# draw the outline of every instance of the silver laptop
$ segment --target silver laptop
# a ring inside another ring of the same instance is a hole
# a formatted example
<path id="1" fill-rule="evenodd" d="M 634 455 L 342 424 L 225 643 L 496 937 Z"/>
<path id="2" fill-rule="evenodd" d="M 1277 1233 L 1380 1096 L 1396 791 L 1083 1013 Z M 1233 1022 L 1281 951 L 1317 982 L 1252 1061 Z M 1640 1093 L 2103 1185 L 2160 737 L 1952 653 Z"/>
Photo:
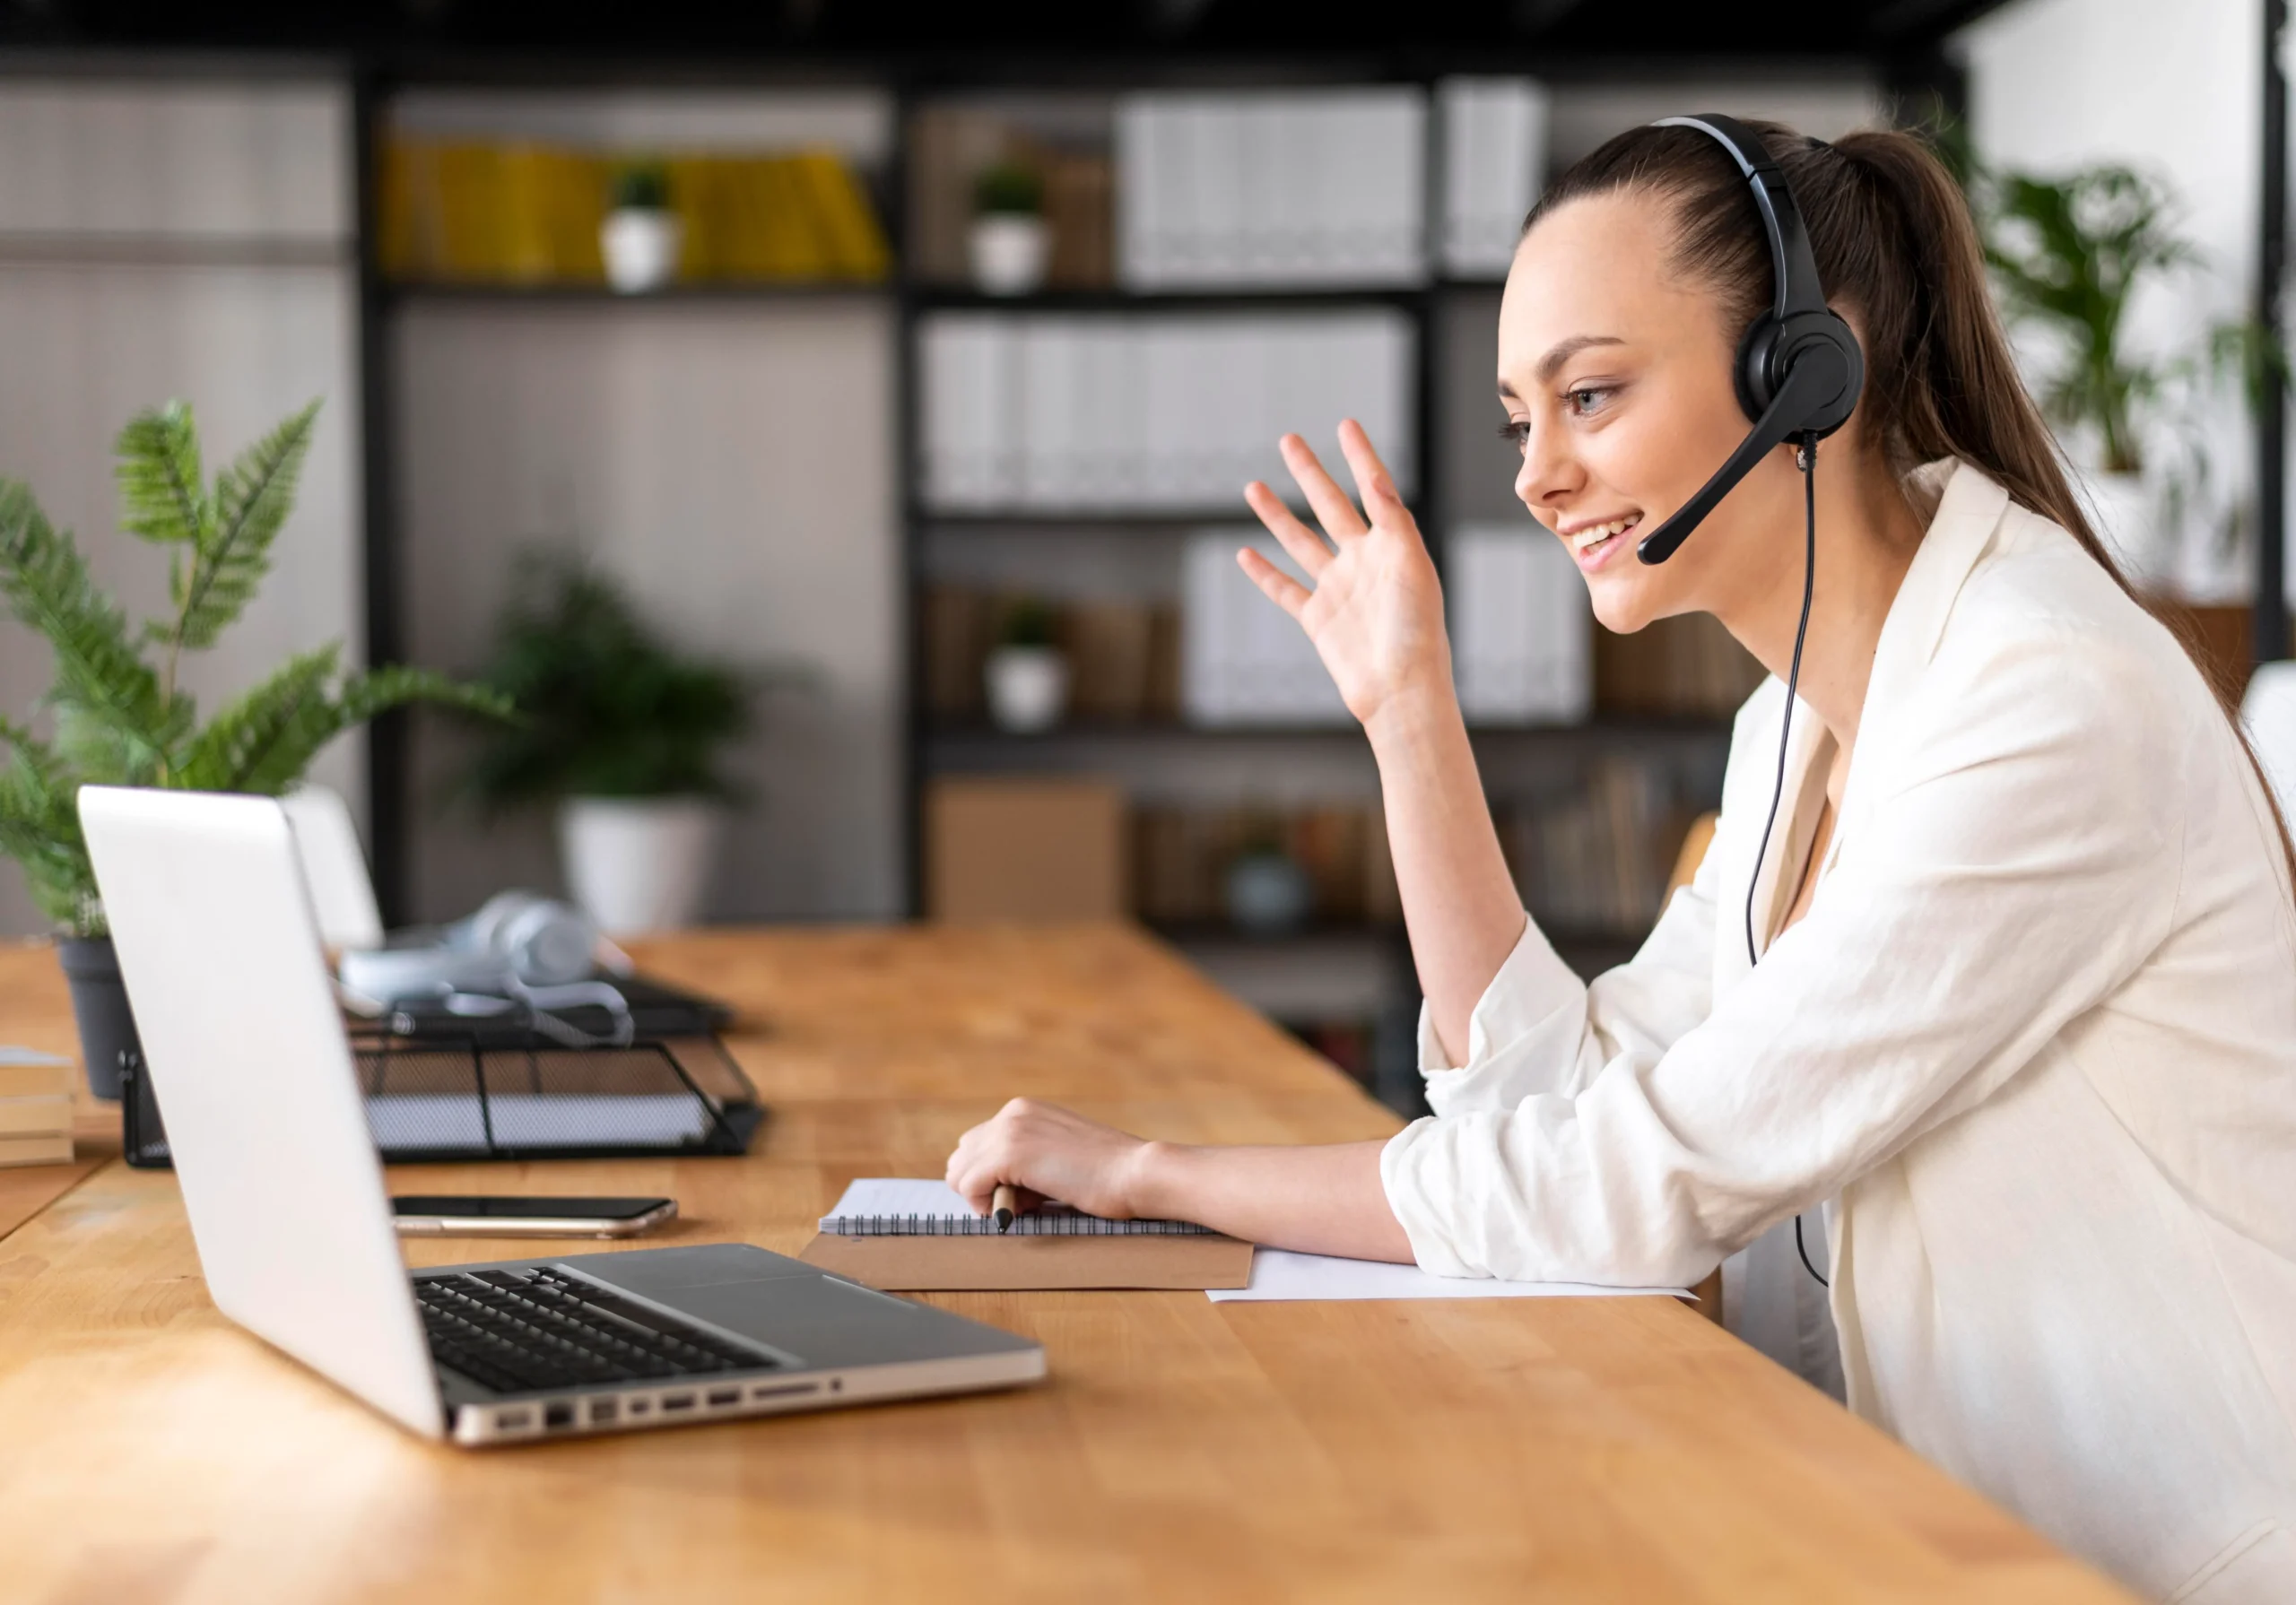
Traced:
<path id="1" fill-rule="evenodd" d="M 1025 1384 L 1047 1373 L 1040 1345 L 739 1243 L 505 1261 L 410 1272 L 403 1262 L 352 1058 L 284 810 L 255 797 L 85 787 L 79 810 L 206 1281 L 221 1312 L 415 1432 L 473 1446 Z"/>

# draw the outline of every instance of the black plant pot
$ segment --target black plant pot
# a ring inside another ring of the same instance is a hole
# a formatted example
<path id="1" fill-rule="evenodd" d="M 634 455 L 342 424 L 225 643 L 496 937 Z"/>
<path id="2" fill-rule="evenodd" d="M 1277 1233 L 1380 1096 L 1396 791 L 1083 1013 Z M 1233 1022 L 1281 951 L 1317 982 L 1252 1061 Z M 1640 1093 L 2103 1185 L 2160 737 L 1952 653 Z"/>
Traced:
<path id="1" fill-rule="evenodd" d="M 121 1094 L 121 1068 L 125 1054 L 140 1052 L 140 1039 L 110 938 L 65 938 L 57 942 L 57 954 L 67 979 L 91 1092 L 99 1099 L 117 1100 Z"/>

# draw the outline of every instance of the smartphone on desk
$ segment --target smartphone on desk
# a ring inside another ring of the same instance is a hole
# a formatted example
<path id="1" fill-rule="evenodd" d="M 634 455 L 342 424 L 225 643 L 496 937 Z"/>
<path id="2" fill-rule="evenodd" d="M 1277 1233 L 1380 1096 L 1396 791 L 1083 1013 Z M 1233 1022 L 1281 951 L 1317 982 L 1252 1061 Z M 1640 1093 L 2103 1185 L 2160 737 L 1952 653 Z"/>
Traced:
<path id="1" fill-rule="evenodd" d="M 675 1201 L 666 1198 L 455 1196 L 397 1196 L 392 1200 L 396 1231 L 402 1236 L 557 1237 L 622 1238 L 645 1232 L 676 1217 Z"/>

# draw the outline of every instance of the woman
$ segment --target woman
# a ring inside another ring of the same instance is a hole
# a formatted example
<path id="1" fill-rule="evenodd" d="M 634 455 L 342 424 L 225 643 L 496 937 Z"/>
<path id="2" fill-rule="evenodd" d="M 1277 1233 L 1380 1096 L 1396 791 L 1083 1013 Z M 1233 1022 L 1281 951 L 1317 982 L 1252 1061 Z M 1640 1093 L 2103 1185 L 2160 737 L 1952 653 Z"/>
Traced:
<path id="1" fill-rule="evenodd" d="M 1584 986 L 1526 917 L 1503 862 L 1453 690 L 1436 573 L 1370 440 L 1343 427 L 1360 513 L 1297 437 L 1283 450 L 1329 546 L 1257 483 L 1247 499 L 1313 581 L 1308 589 L 1248 553 L 1247 571 L 1306 629 L 1373 746 L 1425 1010 L 1421 1049 L 1433 1114 L 1382 1144 L 1211 1150 L 1143 1141 L 1022 1101 L 963 1137 L 947 1174 L 978 1205 L 1003 1182 L 1110 1216 L 1182 1216 L 1265 1245 L 1417 1263 L 1438 1274 L 1686 1285 L 1803 1210 L 1824 1208 L 1831 1301 L 1851 1408 L 2148 1595 L 2210 1601 L 2296 1599 L 2296 931 L 2286 838 L 2233 725 L 2178 642 L 2131 598 L 2084 522 L 1991 312 L 1973 225 L 1948 175 L 1908 136 L 1864 132 L 1831 145 L 1761 125 L 1807 219 L 1821 278 L 1866 354 L 1863 398 L 1817 460 L 1814 592 L 1775 832 L 1763 850 L 1802 595 L 1804 483 L 1790 447 L 1769 455 L 1665 565 L 1637 562 L 1633 542 L 1685 501 L 1746 431 L 1731 377 L 1738 335 L 1770 296 L 1769 256 L 1744 178 L 1712 140 L 1680 126 L 1626 133 L 1566 173 L 1527 222 L 1500 314 L 1499 393 L 1523 453 L 1518 497 L 1575 553 L 1602 622 L 1617 631 L 1695 609 L 1713 613 L 1774 674 L 1738 715 L 1714 846 L 1634 960 Z"/>

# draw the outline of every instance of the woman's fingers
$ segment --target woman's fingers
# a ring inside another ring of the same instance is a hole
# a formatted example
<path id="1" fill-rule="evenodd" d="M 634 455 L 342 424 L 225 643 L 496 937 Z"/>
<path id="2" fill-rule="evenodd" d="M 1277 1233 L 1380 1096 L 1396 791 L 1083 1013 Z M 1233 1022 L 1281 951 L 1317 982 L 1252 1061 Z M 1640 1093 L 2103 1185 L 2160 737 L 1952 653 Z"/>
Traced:
<path id="1" fill-rule="evenodd" d="M 1010 1179 L 1004 1173 L 1009 1159 L 993 1136 L 981 1141 L 975 1140 L 993 1129 L 987 1125 L 968 1132 L 951 1158 L 944 1180 L 978 1214 L 987 1213 L 991 1205 L 994 1189 L 999 1183 Z"/>
<path id="2" fill-rule="evenodd" d="M 1366 533 L 1366 525 L 1352 501 L 1330 476 L 1306 441 L 1296 434 L 1285 434 L 1278 444 L 1286 465 L 1301 490 L 1326 534 L 1339 544 Z"/>
<path id="3" fill-rule="evenodd" d="M 1365 509 L 1376 522 L 1382 509 L 1408 515 L 1408 508 L 1400 497 L 1393 479 L 1362 426 L 1355 419 L 1343 419 L 1338 432 L 1340 443 Z"/>
<path id="4" fill-rule="evenodd" d="M 1297 620 L 1313 593 L 1274 565 L 1260 552 L 1248 547 L 1238 551 L 1239 565 L 1260 590 Z"/>
<path id="5" fill-rule="evenodd" d="M 1011 1099 L 996 1116 L 964 1132 L 949 1159 L 944 1180 L 979 1214 L 986 1214 L 992 1206 L 994 1189 L 1001 1183 L 1021 1184 L 1023 1179 L 1017 1141 L 1032 1109 L 1027 1099 Z"/>
<path id="6" fill-rule="evenodd" d="M 1318 534 L 1299 520 L 1268 486 L 1256 480 L 1245 487 L 1245 498 L 1252 511 L 1310 577 L 1318 577 L 1334 555 Z"/>

